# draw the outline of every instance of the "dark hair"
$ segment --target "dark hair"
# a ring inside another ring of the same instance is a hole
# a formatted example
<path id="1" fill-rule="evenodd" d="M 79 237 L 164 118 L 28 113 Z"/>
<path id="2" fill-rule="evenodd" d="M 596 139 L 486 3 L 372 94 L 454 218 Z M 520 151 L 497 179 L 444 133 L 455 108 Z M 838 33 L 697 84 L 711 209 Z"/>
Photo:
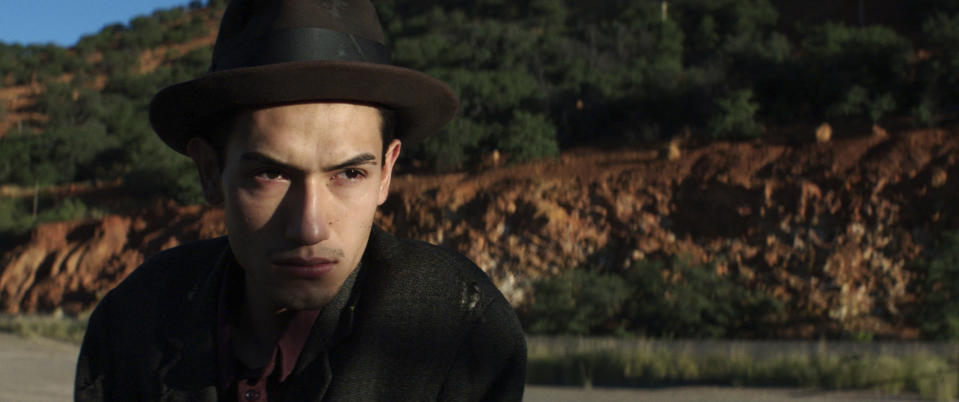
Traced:
<path id="1" fill-rule="evenodd" d="M 237 110 L 223 112 L 208 120 L 199 133 L 208 133 L 205 135 L 199 135 L 212 143 L 221 169 L 223 168 L 223 163 L 227 142 L 234 129 L 236 124 Z M 380 126 L 382 145 L 382 156 L 385 160 L 385 154 L 389 145 L 395 137 L 395 133 L 397 122 L 397 116 L 395 110 L 384 106 L 372 104 L 371 106 L 376 108 L 379 112 L 381 120 Z"/>
<path id="2" fill-rule="evenodd" d="M 382 152 L 385 158 L 385 153 L 389 145 L 395 137 L 395 133 L 397 122 L 397 118 L 395 110 L 383 106 L 375 105 L 379 112 L 381 117 L 381 126 Z"/>

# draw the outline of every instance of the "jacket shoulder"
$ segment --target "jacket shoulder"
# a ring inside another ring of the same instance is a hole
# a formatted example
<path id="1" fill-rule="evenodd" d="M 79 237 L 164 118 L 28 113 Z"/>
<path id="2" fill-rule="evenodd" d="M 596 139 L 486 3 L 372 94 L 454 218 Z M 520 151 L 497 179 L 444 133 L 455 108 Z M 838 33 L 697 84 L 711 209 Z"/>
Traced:
<path id="1" fill-rule="evenodd" d="M 143 292 L 147 289 L 155 289 L 159 291 L 168 291 L 183 287 L 196 282 L 212 269 L 226 249 L 228 243 L 226 237 L 191 242 L 165 250 L 149 258 L 120 283 L 111 293 L 126 294 L 131 293 L 138 294 Z"/>
<path id="2" fill-rule="evenodd" d="M 374 228 L 354 291 L 359 293 L 359 303 L 350 340 L 340 354 L 344 360 L 334 368 L 343 372 L 359 371 L 389 379 L 380 386 L 363 388 L 371 395 L 392 395 L 398 392 L 410 396 L 409 400 L 521 400 L 524 381 L 526 348 L 524 334 L 512 308 L 486 274 L 469 259 L 457 252 L 419 241 L 400 239 Z M 335 387 L 334 395 L 364 387 L 350 379 Z M 382 356 L 389 356 L 392 364 L 384 364 Z"/>
<path id="3" fill-rule="evenodd" d="M 418 240 L 397 238 L 390 234 L 378 229 L 374 229 L 372 243 L 373 260 L 378 264 L 387 266 L 391 270 L 404 272 L 417 277 L 418 281 L 436 282 L 440 283 L 451 281 L 471 281 L 483 286 L 494 286 L 487 275 L 472 261 L 458 252 Z"/>
<path id="4" fill-rule="evenodd" d="M 435 319 L 440 319 L 443 314 L 452 322 L 459 322 L 467 328 L 491 313 L 506 318 L 505 324 L 509 327 L 519 327 L 515 314 L 508 302 L 491 280 L 476 264 L 458 252 L 420 241 L 397 238 L 379 229 L 374 229 L 371 245 L 368 249 L 371 253 L 368 263 L 375 273 L 369 282 L 382 294 L 388 295 L 391 302 L 408 309 L 425 313 Z"/>

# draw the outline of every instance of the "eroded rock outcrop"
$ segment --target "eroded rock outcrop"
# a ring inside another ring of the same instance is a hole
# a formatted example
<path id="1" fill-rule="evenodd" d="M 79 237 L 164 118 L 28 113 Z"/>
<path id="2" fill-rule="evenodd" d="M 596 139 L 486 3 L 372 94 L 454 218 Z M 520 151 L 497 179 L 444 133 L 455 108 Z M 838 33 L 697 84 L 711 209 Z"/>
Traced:
<path id="1" fill-rule="evenodd" d="M 7 313 L 49 312 L 59 308 L 69 312 L 78 312 L 91 308 L 102 295 L 117 284 L 147 257 L 163 249 L 178 245 L 181 241 L 216 236 L 226 232 L 221 222 L 222 211 L 197 206 L 183 207 L 166 205 L 133 217 L 109 216 L 102 219 L 52 223 L 38 226 L 32 233 L 29 242 L 17 246 L 0 257 L 0 311 Z"/>

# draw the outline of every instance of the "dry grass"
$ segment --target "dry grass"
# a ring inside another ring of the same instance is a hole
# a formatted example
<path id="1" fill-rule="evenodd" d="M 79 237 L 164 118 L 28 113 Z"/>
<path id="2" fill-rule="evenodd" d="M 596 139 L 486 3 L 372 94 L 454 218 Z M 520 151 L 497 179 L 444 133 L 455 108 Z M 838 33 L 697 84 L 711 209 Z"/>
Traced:
<path id="1" fill-rule="evenodd" d="M 86 329 L 88 313 L 77 317 L 72 317 L 61 314 L 51 315 L 24 315 L 0 316 L 0 331 L 7 332 L 29 337 L 41 337 L 59 340 L 77 344 L 81 343 Z"/>
<path id="2" fill-rule="evenodd" d="M 889 394 L 916 394 L 926 399 L 951 400 L 957 396 L 957 377 L 954 345 L 939 343 L 883 343 L 740 341 L 673 341 L 572 338 L 546 338 L 532 337 L 529 341 L 528 383 L 535 384 L 568 385 L 584 386 L 653 387 L 686 385 L 781 386 L 837 390 L 874 389 Z"/>

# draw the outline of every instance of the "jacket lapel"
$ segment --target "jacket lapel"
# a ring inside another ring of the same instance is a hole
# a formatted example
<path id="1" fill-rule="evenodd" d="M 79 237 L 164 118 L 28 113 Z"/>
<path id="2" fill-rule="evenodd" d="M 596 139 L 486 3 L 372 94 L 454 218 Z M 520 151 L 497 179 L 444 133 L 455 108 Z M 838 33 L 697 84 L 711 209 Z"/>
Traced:
<path id="1" fill-rule="evenodd" d="M 208 269 L 208 274 L 191 288 L 177 310 L 173 311 L 166 321 L 169 325 L 164 336 L 163 355 L 169 357 L 159 366 L 158 375 L 162 380 L 163 387 L 161 401 L 217 401 L 217 389 L 216 330 L 218 297 L 229 249 L 228 247 L 212 270 L 207 267 L 197 266 L 196 269 Z"/>
<path id="2" fill-rule="evenodd" d="M 330 350 L 350 335 L 352 330 L 354 313 L 359 297 L 364 265 L 363 261 L 349 276 L 336 296 L 323 310 L 311 329 L 307 342 L 302 351 L 292 374 L 287 380 L 284 395 L 286 400 L 322 402 L 333 380 L 333 373 L 330 360 Z"/>

